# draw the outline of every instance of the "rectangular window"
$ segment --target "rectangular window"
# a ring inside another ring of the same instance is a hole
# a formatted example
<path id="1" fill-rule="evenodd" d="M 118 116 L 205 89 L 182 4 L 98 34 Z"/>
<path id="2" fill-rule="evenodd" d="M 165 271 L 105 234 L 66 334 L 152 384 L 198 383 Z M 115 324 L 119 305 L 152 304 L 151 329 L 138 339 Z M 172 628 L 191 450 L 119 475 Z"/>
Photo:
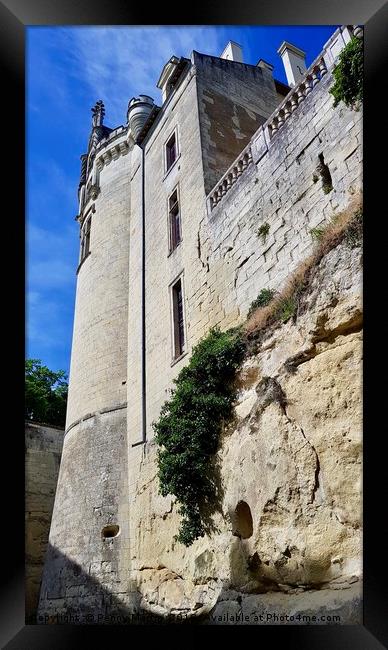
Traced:
<path id="1" fill-rule="evenodd" d="M 82 231 L 81 240 L 81 252 L 80 263 L 86 258 L 90 251 L 90 242 L 91 220 L 89 217 Z"/>
<path id="2" fill-rule="evenodd" d="M 178 196 L 178 192 L 179 191 L 175 190 L 169 199 L 169 247 L 170 253 L 177 247 L 181 240 L 181 232 L 180 213 Z"/>
<path id="3" fill-rule="evenodd" d="M 170 168 L 175 161 L 177 157 L 177 151 L 176 136 L 175 132 L 174 132 L 167 142 L 166 145 L 166 171 Z"/>
<path id="4" fill-rule="evenodd" d="M 185 345 L 184 319 L 183 298 L 182 282 L 181 278 L 172 286 L 173 325 L 174 359 L 176 359 L 183 354 Z"/>

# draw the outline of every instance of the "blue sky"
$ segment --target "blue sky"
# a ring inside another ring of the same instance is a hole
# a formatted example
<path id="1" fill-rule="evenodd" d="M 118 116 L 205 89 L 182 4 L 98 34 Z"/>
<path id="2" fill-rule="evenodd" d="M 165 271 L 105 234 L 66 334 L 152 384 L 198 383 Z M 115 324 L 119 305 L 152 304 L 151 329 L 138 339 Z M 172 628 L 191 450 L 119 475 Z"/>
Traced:
<path id="1" fill-rule="evenodd" d="M 26 235 L 26 353 L 29 358 L 38 358 L 52 370 L 69 370 L 79 244 L 78 226 L 74 218 L 77 213 L 77 191 L 80 168 L 80 156 L 85 150 L 91 126 L 91 108 L 99 98 L 104 101 L 106 110 L 105 123 L 112 128 L 125 123 L 128 100 L 142 93 L 150 95 L 160 105 L 160 92 L 156 86 L 162 67 L 172 55 L 188 57 L 193 49 L 203 53 L 219 56 L 229 39 L 242 45 L 244 62 L 255 65 L 261 57 L 275 66 L 274 78 L 286 82 L 283 65 L 276 51 L 284 39 L 306 51 L 306 64 L 310 65 L 337 26 L 229 26 L 199 26 L 89 27 L 83 26 L 27 27 L 26 92 L 27 160 L 26 179 L 27 200 Z"/>

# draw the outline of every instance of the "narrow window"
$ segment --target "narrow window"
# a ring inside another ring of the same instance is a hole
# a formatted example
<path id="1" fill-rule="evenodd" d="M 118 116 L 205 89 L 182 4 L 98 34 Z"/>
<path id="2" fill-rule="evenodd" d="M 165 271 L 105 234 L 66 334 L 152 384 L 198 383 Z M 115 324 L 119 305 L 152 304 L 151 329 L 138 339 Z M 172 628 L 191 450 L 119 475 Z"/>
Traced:
<path id="1" fill-rule="evenodd" d="M 86 258 L 90 251 L 90 240 L 91 222 L 91 218 L 89 218 L 86 223 L 82 231 L 81 240 L 81 248 L 80 263 Z"/>
<path id="2" fill-rule="evenodd" d="M 180 278 L 172 287 L 173 318 L 174 355 L 174 358 L 177 358 L 183 354 L 185 343 L 184 323 L 183 300 L 182 281 Z"/>
<path id="3" fill-rule="evenodd" d="M 177 156 L 176 136 L 174 132 L 171 137 L 169 139 L 166 145 L 166 171 L 170 168 L 175 161 Z"/>
<path id="4" fill-rule="evenodd" d="M 178 193 L 176 189 L 169 199 L 169 247 L 170 253 L 177 247 L 181 240 L 181 235 L 180 212 L 179 206 Z"/>
<path id="5" fill-rule="evenodd" d="M 91 219 L 89 218 L 86 225 L 85 232 L 85 239 L 84 254 L 85 258 L 89 253 L 90 249 L 90 237 L 91 223 Z"/>

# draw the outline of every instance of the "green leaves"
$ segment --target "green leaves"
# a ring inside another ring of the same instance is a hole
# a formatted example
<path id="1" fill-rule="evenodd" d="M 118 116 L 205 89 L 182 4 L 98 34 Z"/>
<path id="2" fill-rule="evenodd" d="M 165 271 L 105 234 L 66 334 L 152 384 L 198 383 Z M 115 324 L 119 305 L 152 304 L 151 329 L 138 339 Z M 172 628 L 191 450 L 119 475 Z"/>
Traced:
<path id="1" fill-rule="evenodd" d="M 215 327 L 194 349 L 188 366 L 182 369 L 175 381 L 176 387 L 171 398 L 162 408 L 159 421 L 153 424 L 156 434 L 156 442 L 161 448 L 158 454 L 158 470 L 160 493 L 164 496 L 171 494 L 175 495 L 180 505 L 181 527 L 176 539 L 187 546 L 191 545 L 195 539 L 204 535 L 203 509 L 215 498 L 215 488 L 211 470 L 212 458 L 216 451 L 223 421 L 230 417 L 235 394 L 233 383 L 236 371 L 243 359 L 245 351 L 245 345 L 238 329 L 222 332 Z"/>
<path id="2" fill-rule="evenodd" d="M 252 313 L 259 307 L 263 307 L 269 304 L 275 295 L 275 291 L 267 288 L 263 288 L 260 292 L 257 298 L 251 303 L 247 316 L 248 319 Z"/>
<path id="3" fill-rule="evenodd" d="M 26 419 L 58 426 L 65 426 L 65 424 L 68 384 L 66 380 L 66 373 L 63 371 L 54 372 L 43 366 L 40 360 L 30 359 L 25 361 L 25 417 Z"/>
<path id="4" fill-rule="evenodd" d="M 333 71 L 333 75 L 335 82 L 329 92 L 334 96 L 334 107 L 342 101 L 350 108 L 356 108 L 359 102 L 363 100 L 363 40 L 352 36 L 352 38 L 339 55 L 339 61 Z"/>

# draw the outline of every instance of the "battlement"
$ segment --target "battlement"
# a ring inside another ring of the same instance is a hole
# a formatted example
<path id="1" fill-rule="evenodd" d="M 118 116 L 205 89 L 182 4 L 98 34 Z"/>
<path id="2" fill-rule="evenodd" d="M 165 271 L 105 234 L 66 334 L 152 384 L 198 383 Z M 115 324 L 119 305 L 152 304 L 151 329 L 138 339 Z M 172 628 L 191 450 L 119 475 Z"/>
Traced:
<path id="1" fill-rule="evenodd" d="M 282 127 L 292 116 L 308 95 L 313 92 L 317 84 L 334 66 L 342 49 L 349 41 L 354 30 L 348 27 L 339 27 L 327 42 L 320 53 L 306 71 L 299 83 L 293 87 L 285 98 L 253 136 L 249 144 L 227 170 L 208 195 L 208 207 L 210 211 L 221 201 L 223 197 L 241 176 L 251 162 L 257 163 L 266 154 L 276 135 Z M 361 36 L 360 29 L 356 33 Z"/>

